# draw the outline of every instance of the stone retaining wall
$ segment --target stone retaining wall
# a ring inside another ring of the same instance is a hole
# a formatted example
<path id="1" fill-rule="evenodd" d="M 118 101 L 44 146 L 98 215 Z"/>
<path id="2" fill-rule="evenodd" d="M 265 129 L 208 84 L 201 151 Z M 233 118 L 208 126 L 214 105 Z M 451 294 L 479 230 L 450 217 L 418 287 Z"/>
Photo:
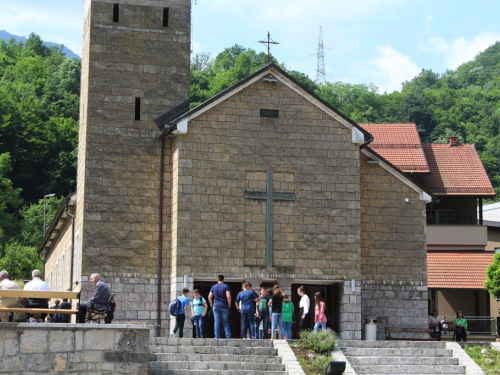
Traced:
<path id="1" fill-rule="evenodd" d="M 149 345 L 150 327 L 137 325 L 106 325 L 1 323 L 0 328 L 0 373 L 17 374 L 31 373 L 35 374 L 80 373 L 111 374 L 147 374 L 149 366 Z"/>

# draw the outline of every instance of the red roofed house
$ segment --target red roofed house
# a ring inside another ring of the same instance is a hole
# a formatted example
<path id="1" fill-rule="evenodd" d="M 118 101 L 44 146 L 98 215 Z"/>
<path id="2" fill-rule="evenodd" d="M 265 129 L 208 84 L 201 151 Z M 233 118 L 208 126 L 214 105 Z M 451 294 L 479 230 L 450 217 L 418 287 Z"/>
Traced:
<path id="1" fill-rule="evenodd" d="M 457 310 L 462 310 L 466 317 L 483 317 L 488 323 L 479 323 L 480 319 L 475 319 L 480 326 L 471 327 L 470 332 L 485 330 L 488 326 L 494 331 L 494 325 L 490 324 L 487 317 L 500 318 L 498 302 L 491 298 L 483 288 L 483 284 L 486 279 L 485 270 L 492 261 L 494 252 L 487 248 L 487 226 L 483 225 L 482 206 L 482 198 L 492 198 L 495 193 L 474 146 L 458 144 L 456 137 L 451 137 L 449 144 L 421 145 L 415 124 L 359 124 L 374 136 L 374 141 L 368 146 L 384 159 L 411 176 L 423 187 L 434 195 L 433 202 L 427 205 L 427 229 L 429 312 L 434 308 L 439 311 L 439 315 L 451 320 Z"/>

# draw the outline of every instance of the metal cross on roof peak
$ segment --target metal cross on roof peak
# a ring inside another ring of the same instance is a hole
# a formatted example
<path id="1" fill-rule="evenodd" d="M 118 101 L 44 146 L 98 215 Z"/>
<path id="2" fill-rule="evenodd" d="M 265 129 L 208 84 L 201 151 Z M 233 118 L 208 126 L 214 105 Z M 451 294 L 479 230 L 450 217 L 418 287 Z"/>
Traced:
<path id="1" fill-rule="evenodd" d="M 270 63 L 270 52 L 271 44 L 280 44 L 277 42 L 273 41 L 270 37 L 270 32 L 268 32 L 267 39 L 267 41 L 259 41 L 259 43 L 266 44 L 267 44 L 268 53 L 267 58 L 268 61 L 266 62 Z"/>

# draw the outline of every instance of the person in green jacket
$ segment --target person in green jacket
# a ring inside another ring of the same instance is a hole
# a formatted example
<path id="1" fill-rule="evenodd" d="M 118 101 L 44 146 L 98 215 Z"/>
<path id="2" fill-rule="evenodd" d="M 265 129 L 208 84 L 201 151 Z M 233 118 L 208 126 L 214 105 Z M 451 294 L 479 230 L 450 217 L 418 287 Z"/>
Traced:
<path id="1" fill-rule="evenodd" d="M 466 332 L 468 325 L 466 320 L 463 316 L 463 315 L 462 311 L 457 311 L 457 317 L 454 321 L 455 333 L 456 342 L 460 342 L 462 338 L 465 343 L 467 341 Z"/>
<path id="2" fill-rule="evenodd" d="M 289 297 L 286 293 L 283 296 L 282 314 L 283 334 L 283 339 L 292 339 L 292 324 L 293 320 L 294 306 Z"/>

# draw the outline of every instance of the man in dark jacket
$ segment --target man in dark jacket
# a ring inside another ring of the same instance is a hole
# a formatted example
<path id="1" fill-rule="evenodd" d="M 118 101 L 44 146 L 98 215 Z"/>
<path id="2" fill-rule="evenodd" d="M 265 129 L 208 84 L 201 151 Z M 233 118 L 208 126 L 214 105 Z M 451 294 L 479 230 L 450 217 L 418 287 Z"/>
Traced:
<path id="1" fill-rule="evenodd" d="M 86 314 L 89 309 L 93 310 L 102 311 L 106 310 L 110 293 L 109 287 L 101 279 L 100 274 L 92 274 L 90 277 L 91 284 L 95 286 L 95 290 L 93 296 L 85 303 L 81 303 L 78 309 L 78 323 L 85 323 L 85 318 Z"/>

